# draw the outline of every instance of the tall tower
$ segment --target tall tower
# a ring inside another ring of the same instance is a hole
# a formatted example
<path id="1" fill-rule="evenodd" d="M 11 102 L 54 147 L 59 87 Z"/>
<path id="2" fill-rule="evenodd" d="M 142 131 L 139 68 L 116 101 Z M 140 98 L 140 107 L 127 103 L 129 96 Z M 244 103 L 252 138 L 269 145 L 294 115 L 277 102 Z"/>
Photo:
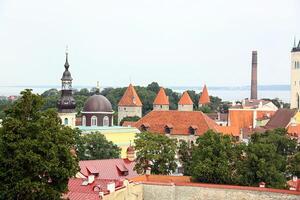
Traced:
<path id="1" fill-rule="evenodd" d="M 62 124 L 67 125 L 65 126 L 75 127 L 76 115 L 76 110 L 75 112 L 76 104 L 74 97 L 73 99 L 72 88 L 72 80 L 71 74 L 69 70 L 68 56 L 68 52 L 66 49 L 66 59 L 64 67 L 65 67 L 65 70 L 61 79 L 62 87 L 61 92 L 61 96 L 57 103 L 58 113 L 58 114 L 62 121 Z"/>
<path id="2" fill-rule="evenodd" d="M 153 103 L 153 110 L 169 110 L 169 101 L 168 97 L 165 92 L 164 88 L 161 87 Z"/>
<path id="3" fill-rule="evenodd" d="M 124 94 L 118 104 L 118 124 L 120 124 L 121 120 L 126 117 L 132 117 L 137 116 L 141 118 L 142 116 L 142 103 L 132 84 L 130 84 L 126 90 Z"/>
<path id="4" fill-rule="evenodd" d="M 296 108 L 299 110 L 300 106 L 300 64 L 300 40 L 297 46 L 296 41 L 295 39 L 294 41 L 294 46 L 291 52 L 291 90 L 290 107 L 291 109 Z"/>
<path id="5" fill-rule="evenodd" d="M 252 65 L 251 82 L 251 95 L 250 99 L 252 99 L 256 100 L 257 98 L 257 51 L 252 51 Z"/>
<path id="6" fill-rule="evenodd" d="M 210 103 L 210 98 L 208 92 L 207 87 L 208 86 L 204 85 L 200 98 L 199 97 L 198 107 L 201 108 L 201 107 Z"/>
<path id="7" fill-rule="evenodd" d="M 190 97 L 187 91 L 185 91 L 181 97 L 181 98 L 178 103 L 178 111 L 193 111 L 193 102 Z"/>

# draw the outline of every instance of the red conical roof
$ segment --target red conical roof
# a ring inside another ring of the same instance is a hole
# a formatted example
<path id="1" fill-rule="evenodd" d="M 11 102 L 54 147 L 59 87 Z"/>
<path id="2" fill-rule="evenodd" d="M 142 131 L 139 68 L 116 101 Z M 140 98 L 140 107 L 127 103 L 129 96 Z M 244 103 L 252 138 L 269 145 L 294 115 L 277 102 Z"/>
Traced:
<path id="1" fill-rule="evenodd" d="M 187 91 L 185 91 L 181 97 L 181 98 L 178 103 L 180 105 L 193 105 L 193 102 L 190 97 Z"/>
<path id="2" fill-rule="evenodd" d="M 169 100 L 167 96 L 166 95 L 164 88 L 161 87 L 153 103 L 153 105 L 169 105 Z"/>
<path id="3" fill-rule="evenodd" d="M 123 96 L 120 101 L 119 100 L 118 106 L 142 106 L 142 103 L 134 88 L 132 84 L 130 84 L 128 88 L 126 90 Z"/>
<path id="4" fill-rule="evenodd" d="M 205 84 L 201 95 L 199 99 L 199 104 L 204 105 L 210 103 L 210 100 L 208 92 L 206 85 Z"/>

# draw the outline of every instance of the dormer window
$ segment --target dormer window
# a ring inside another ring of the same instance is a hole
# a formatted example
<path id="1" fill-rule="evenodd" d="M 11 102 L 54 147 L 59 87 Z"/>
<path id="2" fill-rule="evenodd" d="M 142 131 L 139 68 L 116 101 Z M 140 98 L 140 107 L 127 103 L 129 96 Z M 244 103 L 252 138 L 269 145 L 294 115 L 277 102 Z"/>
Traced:
<path id="1" fill-rule="evenodd" d="M 124 166 L 126 165 L 118 164 L 116 166 L 122 176 L 127 176 L 129 174 L 129 170 Z"/>
<path id="2" fill-rule="evenodd" d="M 192 125 L 189 127 L 189 131 L 191 135 L 196 135 L 197 133 L 198 126 L 194 125 Z"/>
<path id="3" fill-rule="evenodd" d="M 171 134 L 173 129 L 173 125 L 171 124 L 166 124 L 165 129 L 165 133 L 167 134 Z"/>
<path id="4" fill-rule="evenodd" d="M 148 123 L 143 123 L 140 128 L 142 132 L 143 131 L 144 132 L 149 130 L 150 126 Z"/>

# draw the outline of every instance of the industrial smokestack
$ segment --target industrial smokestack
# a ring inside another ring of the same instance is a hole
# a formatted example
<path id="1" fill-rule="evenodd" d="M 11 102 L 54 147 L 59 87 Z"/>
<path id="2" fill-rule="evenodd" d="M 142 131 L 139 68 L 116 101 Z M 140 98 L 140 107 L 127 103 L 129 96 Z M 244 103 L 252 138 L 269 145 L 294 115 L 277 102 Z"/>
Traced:
<path id="1" fill-rule="evenodd" d="M 251 95 L 250 99 L 257 99 L 257 51 L 252 51 L 252 66 L 251 83 Z"/>

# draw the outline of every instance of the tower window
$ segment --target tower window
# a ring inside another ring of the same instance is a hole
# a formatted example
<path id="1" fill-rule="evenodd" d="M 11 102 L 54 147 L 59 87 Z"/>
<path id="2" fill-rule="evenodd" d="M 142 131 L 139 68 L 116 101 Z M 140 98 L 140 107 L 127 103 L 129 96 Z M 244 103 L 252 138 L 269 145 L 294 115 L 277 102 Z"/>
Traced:
<path id="1" fill-rule="evenodd" d="M 109 126 L 109 117 L 107 116 L 106 115 L 103 119 L 103 126 Z"/>
<path id="2" fill-rule="evenodd" d="M 86 117 L 84 115 L 82 118 L 82 126 L 86 126 Z"/>
<path id="3" fill-rule="evenodd" d="M 65 118 L 64 121 L 64 125 L 68 125 L 68 118 Z"/>
<path id="4" fill-rule="evenodd" d="M 91 126 L 97 126 L 97 117 L 96 116 L 92 116 L 91 119 Z"/>

